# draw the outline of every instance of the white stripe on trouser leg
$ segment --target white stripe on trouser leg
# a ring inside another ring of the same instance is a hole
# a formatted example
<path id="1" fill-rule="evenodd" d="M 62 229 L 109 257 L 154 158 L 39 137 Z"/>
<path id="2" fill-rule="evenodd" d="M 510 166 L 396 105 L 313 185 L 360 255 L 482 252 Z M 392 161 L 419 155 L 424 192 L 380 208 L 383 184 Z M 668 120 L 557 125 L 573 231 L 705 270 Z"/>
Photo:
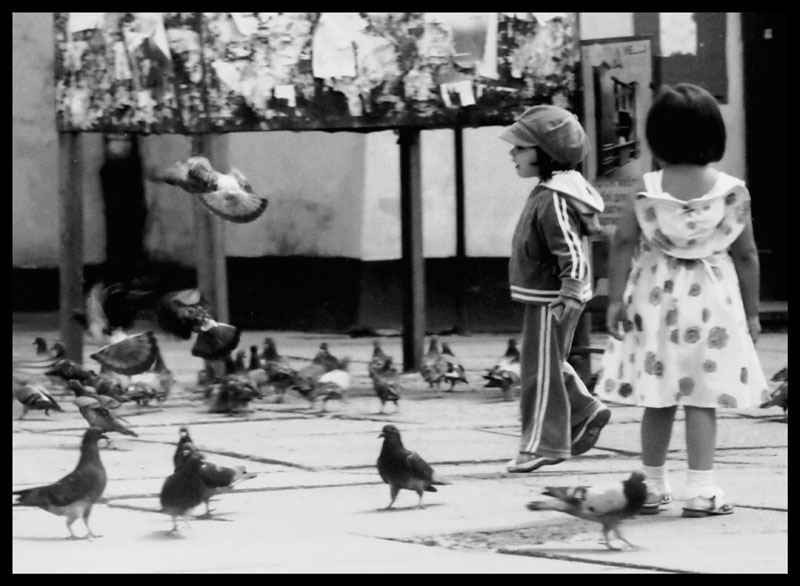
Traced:
<path id="1" fill-rule="evenodd" d="M 550 324 L 548 307 L 543 305 L 540 309 L 539 343 L 536 388 L 536 399 L 534 405 L 534 411 L 531 418 L 531 434 L 525 450 L 526 453 L 536 453 L 540 442 L 542 430 L 542 423 L 546 410 L 547 400 L 549 392 L 549 362 L 547 358 L 549 354 Z"/>

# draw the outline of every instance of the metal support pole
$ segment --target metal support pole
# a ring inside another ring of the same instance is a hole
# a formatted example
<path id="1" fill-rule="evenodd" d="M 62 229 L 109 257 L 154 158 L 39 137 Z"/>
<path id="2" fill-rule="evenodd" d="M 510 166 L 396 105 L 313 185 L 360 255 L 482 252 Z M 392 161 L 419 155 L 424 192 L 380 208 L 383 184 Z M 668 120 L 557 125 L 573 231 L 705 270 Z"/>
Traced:
<path id="1" fill-rule="evenodd" d="M 403 359 L 404 371 L 417 371 L 421 368 L 425 330 L 425 273 L 423 248 L 420 129 L 416 128 L 401 128 L 399 131 L 400 159 L 402 255 L 403 317 Z"/>
<path id="2" fill-rule="evenodd" d="M 195 232 L 197 248 L 197 276 L 198 288 L 203 296 L 211 305 L 214 317 L 219 321 L 228 323 L 229 317 L 224 229 L 224 221 L 208 212 L 196 198 L 194 204 Z M 212 143 L 213 136 L 204 134 L 192 135 L 192 154 L 206 156 L 216 170 L 222 171 L 227 168 L 227 149 Z"/>
<path id="3" fill-rule="evenodd" d="M 465 199 L 463 141 L 463 131 L 462 127 L 455 127 L 454 132 L 455 168 L 455 200 L 456 222 L 456 269 L 458 273 L 457 277 L 456 306 L 457 314 L 456 331 L 462 334 L 466 334 L 468 330 L 467 293 L 468 285 L 466 259 Z"/>
<path id="4" fill-rule="evenodd" d="M 82 138 L 78 132 L 60 132 L 58 136 L 59 146 L 59 228 L 60 238 L 59 297 L 60 339 L 65 348 L 67 357 L 79 363 L 83 363 L 83 351 L 84 333 L 83 326 L 74 319 L 75 312 L 85 312 L 85 304 L 83 292 L 84 246 L 83 223 L 83 204 L 81 184 Z"/>

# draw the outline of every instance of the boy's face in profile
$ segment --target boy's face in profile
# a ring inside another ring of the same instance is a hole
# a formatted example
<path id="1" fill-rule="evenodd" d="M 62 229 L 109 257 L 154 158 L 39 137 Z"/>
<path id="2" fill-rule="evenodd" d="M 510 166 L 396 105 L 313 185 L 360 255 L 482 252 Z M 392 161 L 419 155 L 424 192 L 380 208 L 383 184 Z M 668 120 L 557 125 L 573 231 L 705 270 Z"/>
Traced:
<path id="1" fill-rule="evenodd" d="M 528 147 L 524 147 L 515 145 L 511 150 L 510 154 L 515 165 L 515 168 L 519 176 L 523 178 L 538 177 L 539 175 L 538 156 L 536 148 L 532 146 Z"/>

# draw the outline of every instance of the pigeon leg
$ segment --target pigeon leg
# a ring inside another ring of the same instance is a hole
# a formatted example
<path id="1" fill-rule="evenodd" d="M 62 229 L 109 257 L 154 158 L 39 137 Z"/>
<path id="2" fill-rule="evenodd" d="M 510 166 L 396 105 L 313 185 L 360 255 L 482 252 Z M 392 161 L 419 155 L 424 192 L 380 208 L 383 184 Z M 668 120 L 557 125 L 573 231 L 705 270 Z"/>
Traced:
<path id="1" fill-rule="evenodd" d="M 632 549 L 638 551 L 639 547 L 627 540 L 621 533 L 618 527 L 613 529 L 614 532 L 618 538 L 620 540 L 626 544 Z"/>
<path id="2" fill-rule="evenodd" d="M 28 410 L 27 406 L 23 404 L 22 408 L 22 412 L 18 419 L 18 420 L 22 420 L 26 414 L 27 414 Z"/>
<path id="3" fill-rule="evenodd" d="M 386 402 L 382 402 L 381 404 L 381 408 L 380 409 L 379 414 L 383 414 L 384 413 L 385 403 Z"/>
<path id="4" fill-rule="evenodd" d="M 96 534 L 93 533 L 89 525 L 89 517 L 91 512 L 91 508 L 87 508 L 83 513 L 82 517 L 87 530 L 87 537 L 92 538 L 102 537 L 102 535 Z"/>
<path id="5" fill-rule="evenodd" d="M 423 491 L 421 490 L 418 491 L 418 496 L 419 498 L 417 508 L 422 509 L 424 509 L 424 506 L 422 505 L 423 495 Z"/>
<path id="6" fill-rule="evenodd" d="M 394 486 L 390 486 L 390 494 L 391 500 L 389 504 L 385 508 L 385 510 L 388 510 L 392 508 L 392 506 L 396 499 L 400 489 Z"/>
<path id="7" fill-rule="evenodd" d="M 619 550 L 620 548 L 613 545 L 610 540 L 609 535 L 610 528 L 603 525 L 602 531 L 603 537 L 603 541 L 607 548 L 611 550 Z"/>
<path id="8" fill-rule="evenodd" d="M 211 514 L 213 511 L 210 507 L 210 500 L 206 500 L 208 501 L 205 501 L 206 508 L 206 512 L 203 514 L 198 516 L 198 518 L 206 519 L 211 518 Z"/>
<path id="9" fill-rule="evenodd" d="M 171 530 L 167 532 L 168 535 L 179 532 L 178 522 L 177 521 L 177 517 L 172 515 L 173 527 Z"/>
<path id="10" fill-rule="evenodd" d="M 75 534 L 72 529 L 72 524 L 76 521 L 78 514 L 72 513 L 67 516 L 66 523 L 67 528 L 70 534 L 70 539 L 83 539 Z"/>

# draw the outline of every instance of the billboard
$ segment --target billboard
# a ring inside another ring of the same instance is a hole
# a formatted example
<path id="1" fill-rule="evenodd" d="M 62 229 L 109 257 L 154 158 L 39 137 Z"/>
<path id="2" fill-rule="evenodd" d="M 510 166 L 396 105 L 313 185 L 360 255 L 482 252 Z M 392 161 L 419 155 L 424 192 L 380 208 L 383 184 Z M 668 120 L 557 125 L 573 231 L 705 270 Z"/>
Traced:
<path id="1" fill-rule="evenodd" d="M 428 128 L 509 124 L 528 106 L 546 102 L 577 109 L 576 69 L 579 58 L 576 13 L 55 13 L 55 50 L 56 113 L 58 130 L 84 132 L 193 133 L 280 130 L 366 131 L 410 126 Z"/>

